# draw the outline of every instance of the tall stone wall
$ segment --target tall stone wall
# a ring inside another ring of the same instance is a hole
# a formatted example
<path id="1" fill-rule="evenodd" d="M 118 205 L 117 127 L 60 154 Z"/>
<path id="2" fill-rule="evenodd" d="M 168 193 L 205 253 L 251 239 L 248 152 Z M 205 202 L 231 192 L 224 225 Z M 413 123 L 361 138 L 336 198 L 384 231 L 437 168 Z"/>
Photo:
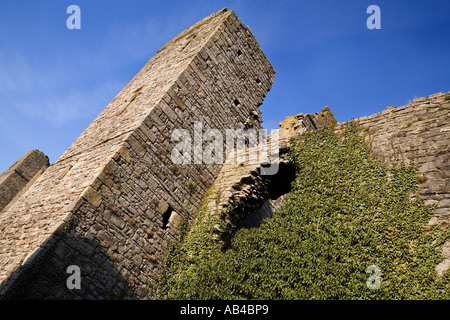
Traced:
<path id="1" fill-rule="evenodd" d="M 201 21 L 175 38 L 160 50 L 91 124 L 55 164 L 51 166 L 15 204 L 0 214 L 0 296 L 5 298 L 62 299 L 98 299 L 113 298 L 146 299 L 154 297 L 160 272 L 170 241 L 177 237 L 182 227 L 190 224 L 194 218 L 202 198 L 220 171 L 221 164 L 212 166 L 203 164 L 175 165 L 171 159 L 171 152 L 175 144 L 171 139 L 174 129 L 186 129 L 192 133 L 195 121 L 201 121 L 204 129 L 213 128 L 222 132 L 244 126 L 250 120 L 261 115 L 259 108 L 273 81 L 275 71 L 264 55 L 249 28 L 243 25 L 234 12 L 225 9 Z M 70 290 L 66 285 L 67 269 L 71 265 L 79 266 L 81 273 L 81 289 Z"/>

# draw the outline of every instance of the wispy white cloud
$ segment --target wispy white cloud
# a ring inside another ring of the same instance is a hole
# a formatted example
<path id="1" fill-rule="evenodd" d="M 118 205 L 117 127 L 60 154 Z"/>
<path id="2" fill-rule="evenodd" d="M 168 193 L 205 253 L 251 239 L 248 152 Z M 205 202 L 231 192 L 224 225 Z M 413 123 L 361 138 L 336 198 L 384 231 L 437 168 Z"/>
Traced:
<path id="1" fill-rule="evenodd" d="M 52 52 L 52 59 L 44 59 L 38 62 L 34 61 L 31 56 L 14 52 L 0 52 L 0 99 L 3 104 L 14 107 L 22 115 L 28 118 L 44 120 L 52 126 L 60 126 L 70 121 L 95 116 L 113 99 L 130 79 L 121 79 L 120 71 L 122 65 L 128 65 L 138 62 L 143 64 L 154 55 L 163 44 L 167 34 L 171 32 L 172 28 L 161 29 L 154 21 L 117 26 L 111 26 L 109 32 L 103 39 L 99 39 L 97 47 L 83 47 L 72 53 L 62 52 Z"/>
<path id="2" fill-rule="evenodd" d="M 172 21 L 169 23 L 151 19 L 144 21 L 137 21 L 126 24 L 111 24 L 107 34 L 97 42 L 94 46 L 81 48 L 77 57 L 77 61 L 96 70 L 101 70 L 105 68 L 120 68 L 120 65 L 128 65 L 137 62 L 145 63 L 156 54 L 158 50 L 181 31 L 179 29 L 180 23 Z"/>
<path id="3" fill-rule="evenodd" d="M 42 65 L 34 65 L 23 56 L 15 53 L 9 56 L 2 55 L 0 67 L 0 92 L 2 104 L 14 107 L 22 115 L 29 118 L 46 120 L 51 126 L 59 126 L 69 121 L 89 116 L 100 111 L 119 91 L 123 85 L 122 83 L 101 82 L 93 87 L 87 87 L 74 84 L 70 77 L 70 70 L 62 65 L 56 64 L 51 67 L 45 66 L 45 71 Z"/>
<path id="4" fill-rule="evenodd" d="M 32 62 L 23 54 L 16 52 L 2 52 L 0 55 L 0 93 L 15 92 L 25 92 L 39 86 L 43 86 L 45 82 L 49 85 L 52 85 L 51 80 L 55 78 L 51 74 L 53 70 L 46 70 L 45 73 L 40 64 L 32 66 Z"/>
<path id="5" fill-rule="evenodd" d="M 59 94 L 49 93 L 43 96 L 39 101 L 27 98 L 18 100 L 14 105 L 25 117 L 36 119 L 43 119 L 53 126 L 60 126 L 72 120 L 94 116 L 100 112 L 114 96 L 118 93 L 122 86 L 115 84 L 104 83 L 97 87 L 84 90 L 73 90 L 69 92 Z"/>

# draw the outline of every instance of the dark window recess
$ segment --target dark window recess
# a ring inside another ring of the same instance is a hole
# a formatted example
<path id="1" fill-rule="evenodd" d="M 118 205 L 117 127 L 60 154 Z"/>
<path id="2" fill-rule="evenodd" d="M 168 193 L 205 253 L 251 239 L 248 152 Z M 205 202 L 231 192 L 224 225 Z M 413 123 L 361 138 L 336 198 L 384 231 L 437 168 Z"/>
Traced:
<path id="1" fill-rule="evenodd" d="M 291 192 L 291 185 L 295 179 L 295 166 L 291 163 L 280 162 L 278 173 L 272 176 L 265 176 L 267 180 L 266 183 L 269 193 L 269 198 L 257 209 L 247 213 L 238 224 L 240 228 L 252 228 L 259 227 L 264 219 L 272 217 L 274 212 L 278 211 L 285 202 L 287 194 Z M 267 168 L 269 165 L 265 165 Z M 266 201 L 270 199 L 270 202 Z"/>
<path id="2" fill-rule="evenodd" d="M 165 213 L 163 214 L 163 218 L 162 220 L 163 224 L 162 228 L 165 229 L 169 228 L 168 227 L 169 220 L 171 215 L 173 211 L 173 209 L 169 206 Z"/>
<path id="3" fill-rule="evenodd" d="M 238 56 L 242 55 L 242 51 L 239 49 L 237 52 L 237 56 Z"/>
<path id="4" fill-rule="evenodd" d="M 238 99 L 234 99 L 234 104 L 235 106 L 239 106 L 240 104 L 239 100 Z"/>
<path id="5" fill-rule="evenodd" d="M 270 177 L 270 181 L 268 184 L 268 190 L 270 195 L 270 199 L 274 200 L 285 194 L 289 193 L 291 190 L 291 185 L 295 179 L 296 176 L 295 167 L 292 163 L 279 162 L 279 168 L 278 173 Z"/>
<path id="6" fill-rule="evenodd" d="M 261 80 L 258 78 L 257 77 L 256 82 L 257 84 L 261 84 Z"/>

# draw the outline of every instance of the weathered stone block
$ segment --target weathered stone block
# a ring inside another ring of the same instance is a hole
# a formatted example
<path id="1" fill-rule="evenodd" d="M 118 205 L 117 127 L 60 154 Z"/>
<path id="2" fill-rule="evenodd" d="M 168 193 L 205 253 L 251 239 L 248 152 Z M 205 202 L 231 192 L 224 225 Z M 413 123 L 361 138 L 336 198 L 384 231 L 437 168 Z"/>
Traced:
<path id="1" fill-rule="evenodd" d="M 428 99 L 424 97 L 420 97 L 420 98 L 413 99 L 412 103 L 415 104 L 421 103 L 422 102 L 426 102 L 427 100 Z"/>
<path id="2" fill-rule="evenodd" d="M 87 201 L 95 208 L 96 208 L 101 204 L 102 200 L 102 198 L 100 194 L 90 186 L 88 186 L 85 190 L 82 195 L 83 198 Z"/>
<path id="3" fill-rule="evenodd" d="M 114 225 L 120 229 L 123 229 L 125 225 L 125 221 L 119 217 L 115 215 L 112 215 L 110 219 L 110 222 Z"/>

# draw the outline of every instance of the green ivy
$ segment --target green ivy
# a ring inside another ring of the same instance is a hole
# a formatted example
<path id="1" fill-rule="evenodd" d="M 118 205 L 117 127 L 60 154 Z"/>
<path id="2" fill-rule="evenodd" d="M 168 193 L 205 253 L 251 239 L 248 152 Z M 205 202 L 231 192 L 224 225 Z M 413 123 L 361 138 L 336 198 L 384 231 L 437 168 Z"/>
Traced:
<path id="1" fill-rule="evenodd" d="M 302 135 L 302 141 L 293 143 L 289 155 L 296 168 L 296 177 L 285 205 L 270 219 L 266 219 L 259 228 L 238 230 L 226 251 L 221 250 L 221 243 L 214 238 L 214 225 L 222 223 L 220 217 L 206 212 L 205 205 L 200 211 L 194 227 L 184 240 L 173 245 L 167 258 L 165 269 L 161 277 L 158 290 L 158 299 L 450 299 L 450 271 L 441 278 L 436 277 L 435 267 L 443 260 L 439 247 L 450 237 L 449 231 L 442 232 L 436 227 L 426 232 L 424 226 L 433 214 L 433 207 L 424 205 L 423 200 L 417 195 L 418 181 L 418 169 L 412 166 L 399 166 L 392 168 L 371 158 L 369 148 L 360 137 L 360 129 L 354 122 L 350 122 L 341 141 L 331 127 Z M 371 274 L 365 273 L 369 265 L 377 265 L 381 271 L 381 289 L 369 289 L 366 283 Z M 410 201 L 410 195 L 415 195 L 415 200 Z"/>

